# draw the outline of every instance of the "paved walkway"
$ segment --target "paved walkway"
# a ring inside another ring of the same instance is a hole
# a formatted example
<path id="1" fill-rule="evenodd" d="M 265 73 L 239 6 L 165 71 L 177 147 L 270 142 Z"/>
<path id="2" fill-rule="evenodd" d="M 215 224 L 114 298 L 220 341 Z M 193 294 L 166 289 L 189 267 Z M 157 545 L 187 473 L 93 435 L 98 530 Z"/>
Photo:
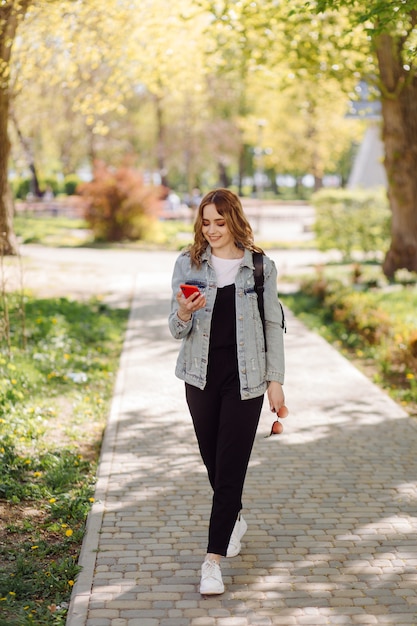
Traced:
<path id="1" fill-rule="evenodd" d="M 244 489 L 245 514 L 249 527 L 240 556 L 222 561 L 226 594 L 206 599 L 198 593 L 199 571 L 205 548 L 211 495 L 186 408 L 182 383 L 174 377 L 174 366 L 179 344 L 170 337 L 167 326 L 171 263 L 161 266 L 148 256 L 149 261 L 137 275 L 130 320 L 101 457 L 96 495 L 81 556 L 82 571 L 74 588 L 67 626 L 243 626 L 367 624 L 417 625 L 417 523 L 416 519 L 417 429 L 412 418 L 322 340 L 288 314 L 286 399 L 290 410 L 283 435 L 266 439 L 273 418 L 265 406 Z"/>

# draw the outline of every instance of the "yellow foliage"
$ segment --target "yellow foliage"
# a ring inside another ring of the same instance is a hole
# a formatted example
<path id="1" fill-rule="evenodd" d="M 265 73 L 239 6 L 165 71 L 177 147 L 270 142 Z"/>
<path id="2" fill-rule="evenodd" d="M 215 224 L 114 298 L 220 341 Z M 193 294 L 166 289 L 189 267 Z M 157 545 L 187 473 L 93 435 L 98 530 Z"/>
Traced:
<path id="1" fill-rule="evenodd" d="M 298 14 L 296 8 L 305 4 L 304 0 L 287 3 L 265 2 L 261 12 L 258 4 L 250 1 L 213 3 L 189 0 L 87 0 L 51 2 L 34 0 L 15 42 L 12 69 L 13 106 L 25 133 L 44 154 L 45 161 L 57 161 L 58 146 L 72 144 L 82 157 L 92 145 L 114 152 L 112 140 L 120 151 L 140 147 L 146 156 L 148 167 L 155 166 L 162 153 L 168 163 L 186 171 L 190 181 L 200 173 L 216 172 L 217 163 L 232 164 L 236 168 L 242 144 L 259 145 L 258 119 L 266 120 L 261 147 L 268 150 L 264 163 L 281 171 L 309 171 L 320 177 L 355 138 L 359 138 L 362 129 L 357 123 L 346 121 L 347 89 L 353 89 L 363 45 L 357 33 L 343 36 L 346 11 L 307 16 Z M 358 51 L 350 44 L 357 37 Z M 346 49 L 334 44 L 346 41 Z"/>

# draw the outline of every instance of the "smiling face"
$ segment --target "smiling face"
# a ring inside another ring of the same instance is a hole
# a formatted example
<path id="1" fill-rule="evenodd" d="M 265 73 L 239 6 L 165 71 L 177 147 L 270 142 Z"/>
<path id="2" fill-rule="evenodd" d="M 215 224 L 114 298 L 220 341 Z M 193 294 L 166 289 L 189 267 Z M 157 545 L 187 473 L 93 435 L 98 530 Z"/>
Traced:
<path id="1" fill-rule="evenodd" d="M 228 227 L 225 219 L 217 210 L 215 204 L 208 204 L 203 208 L 202 231 L 203 236 L 210 245 L 214 255 L 225 258 L 236 258 L 237 247 L 235 246 L 234 239 Z"/>
<path id="2" fill-rule="evenodd" d="M 190 249 L 191 260 L 198 268 L 201 264 L 202 255 L 209 243 L 213 255 L 233 259 L 242 257 L 245 249 L 262 251 L 254 246 L 252 229 L 243 211 L 242 205 L 238 196 L 228 189 L 220 188 L 209 192 L 204 196 L 198 208 L 194 226 L 194 242 Z"/>

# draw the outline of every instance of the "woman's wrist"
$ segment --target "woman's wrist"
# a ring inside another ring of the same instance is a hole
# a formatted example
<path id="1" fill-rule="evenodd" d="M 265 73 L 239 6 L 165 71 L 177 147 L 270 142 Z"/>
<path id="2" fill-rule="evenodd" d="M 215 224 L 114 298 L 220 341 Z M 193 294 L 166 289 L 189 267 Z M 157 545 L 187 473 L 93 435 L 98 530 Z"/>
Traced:
<path id="1" fill-rule="evenodd" d="M 185 323 L 189 322 L 191 320 L 192 316 L 192 314 L 186 319 L 182 318 L 179 312 L 180 311 L 177 311 L 177 315 L 180 320 L 181 321 Z"/>

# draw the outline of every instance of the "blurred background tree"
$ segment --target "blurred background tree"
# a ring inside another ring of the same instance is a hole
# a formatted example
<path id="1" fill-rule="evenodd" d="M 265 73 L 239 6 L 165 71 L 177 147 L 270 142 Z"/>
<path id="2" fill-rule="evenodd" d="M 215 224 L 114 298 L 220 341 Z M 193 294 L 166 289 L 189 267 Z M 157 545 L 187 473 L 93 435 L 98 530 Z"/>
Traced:
<path id="1" fill-rule="evenodd" d="M 364 122 L 348 117 L 349 102 L 357 97 L 356 88 L 362 79 L 375 86 L 381 95 L 390 203 L 393 215 L 392 245 L 383 268 L 389 275 L 398 267 L 417 268 L 417 232 L 414 134 L 415 114 L 415 0 L 404 2 L 334 0 L 281 2 L 265 0 L 260 4 L 251 0 L 179 0 L 173 3 L 167 1 L 111 0 L 104 5 L 96 0 L 38 0 L 2 1 L 3 103 L 0 115 L 4 138 L 7 119 L 12 148 L 9 160 L 6 141 L 0 153 L 0 171 L 3 177 L 0 211 L 2 232 L 11 232 L 6 219 L 6 164 L 10 165 L 10 180 L 30 177 L 32 193 L 41 194 L 47 183 L 63 191 L 66 178 L 90 178 L 95 158 L 117 166 L 130 154 L 148 183 L 166 185 L 188 198 L 196 187 L 202 189 L 219 184 L 260 197 L 286 197 L 280 181 L 289 174 L 297 184 L 294 195 L 304 193 L 301 183 L 309 174 L 314 190 L 326 184 L 326 175 L 334 175 L 334 184 L 346 182 L 351 158 L 364 133 Z M 7 234 L 2 248 L 13 250 Z M 5 18 L 14 15 L 13 28 Z"/>
<path id="2" fill-rule="evenodd" d="M 10 153 L 10 143 L 8 131 L 8 125 L 10 106 L 10 75 L 11 53 L 19 24 L 24 17 L 30 4 L 30 0 L 5 0 L 0 3 L 0 254 L 12 254 L 16 252 L 16 243 L 13 231 L 13 224 L 12 220 L 13 208 L 10 188 L 8 182 L 8 164 Z"/>
<path id="3" fill-rule="evenodd" d="M 322 82 L 315 93 L 304 71 L 305 85 L 290 66 L 281 32 L 272 32 L 271 25 L 280 28 L 285 15 L 275 15 L 276 9 L 271 3 L 265 16 L 248 2 L 234 3 L 234 11 L 212 12 L 211 7 L 185 0 L 173 4 L 163 0 L 155 0 L 151 3 L 139 3 L 133 12 L 129 2 L 109 3 L 105 11 L 93 2 L 56 2 L 45 11 L 44 3 L 36 3 L 21 26 L 14 53 L 13 74 L 14 148 L 13 153 L 16 172 L 27 169 L 27 155 L 14 133 L 17 125 L 30 146 L 41 178 L 58 174 L 68 175 L 92 163 L 95 158 L 119 160 L 127 153 L 136 154 L 139 165 L 157 175 L 157 179 L 188 194 L 194 187 L 234 183 L 243 194 L 243 178 L 253 173 L 259 141 L 259 120 L 265 120 L 265 167 L 273 173 L 310 172 L 310 164 L 304 155 L 309 152 L 317 170 L 317 186 L 324 171 L 333 171 L 335 162 L 361 134 L 360 125 L 344 119 L 348 100 L 335 80 L 329 89 Z M 333 116 L 341 136 L 337 143 L 326 129 L 326 99 L 336 105 Z M 317 147 L 318 135 L 331 148 L 330 152 Z M 317 106 L 304 100 L 306 92 L 322 104 Z M 312 120 L 321 115 L 323 132 L 318 133 L 319 123 Z M 291 33 L 298 33 L 295 22 Z"/>
<path id="4" fill-rule="evenodd" d="M 383 122 L 383 137 L 385 149 L 385 165 L 388 183 L 388 196 L 392 213 L 391 244 L 384 261 L 383 268 L 386 275 L 392 277 L 397 269 L 405 268 L 411 271 L 417 271 L 417 179 L 415 175 L 417 167 L 417 68 L 416 56 L 417 36 L 417 0 L 390 2 L 379 0 L 354 1 L 350 0 L 318 0 L 317 7 L 318 11 L 335 10 L 348 10 L 349 24 L 355 27 L 360 25 L 367 34 L 368 52 L 377 61 L 373 79 L 380 93 Z"/>

